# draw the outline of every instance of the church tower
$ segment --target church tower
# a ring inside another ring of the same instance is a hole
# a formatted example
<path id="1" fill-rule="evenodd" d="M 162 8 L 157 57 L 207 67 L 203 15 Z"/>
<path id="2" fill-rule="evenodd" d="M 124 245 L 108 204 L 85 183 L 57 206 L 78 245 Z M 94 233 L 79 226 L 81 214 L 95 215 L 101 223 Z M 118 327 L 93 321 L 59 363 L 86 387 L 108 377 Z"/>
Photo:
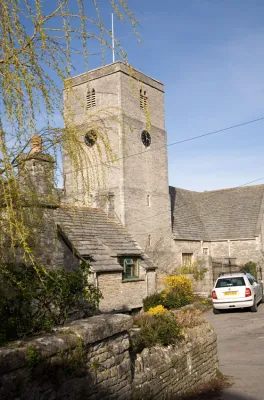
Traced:
<path id="1" fill-rule="evenodd" d="M 161 242 L 166 244 L 168 251 L 171 244 L 171 216 L 168 186 L 168 169 L 164 109 L 164 87 L 162 83 L 118 61 L 72 78 L 70 82 L 71 91 L 65 97 L 65 116 L 71 110 L 76 125 L 80 127 L 80 132 L 79 136 L 85 153 L 88 157 L 93 156 L 98 162 L 96 144 L 103 141 L 102 134 L 108 138 L 111 147 L 115 155 L 116 161 L 111 163 L 104 154 L 99 162 L 105 166 L 103 184 L 95 183 L 93 189 L 95 196 L 92 203 L 84 194 L 83 183 L 76 188 L 76 180 L 67 153 L 63 156 L 66 195 L 69 202 L 77 204 L 98 206 L 98 199 L 107 198 L 111 193 L 111 206 L 114 201 L 115 215 L 127 228 L 143 249 L 155 248 Z M 89 168 L 84 168 L 84 176 L 89 179 Z"/>

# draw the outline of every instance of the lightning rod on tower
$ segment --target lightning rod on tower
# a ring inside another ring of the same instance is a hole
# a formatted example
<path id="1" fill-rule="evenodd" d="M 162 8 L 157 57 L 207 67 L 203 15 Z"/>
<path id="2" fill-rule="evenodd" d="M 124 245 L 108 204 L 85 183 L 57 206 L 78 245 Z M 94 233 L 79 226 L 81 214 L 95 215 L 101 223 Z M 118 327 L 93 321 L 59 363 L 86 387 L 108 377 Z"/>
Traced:
<path id="1" fill-rule="evenodd" d="M 114 15 L 112 12 L 112 48 L 113 64 L 115 61 L 115 48 L 114 33 Z"/>

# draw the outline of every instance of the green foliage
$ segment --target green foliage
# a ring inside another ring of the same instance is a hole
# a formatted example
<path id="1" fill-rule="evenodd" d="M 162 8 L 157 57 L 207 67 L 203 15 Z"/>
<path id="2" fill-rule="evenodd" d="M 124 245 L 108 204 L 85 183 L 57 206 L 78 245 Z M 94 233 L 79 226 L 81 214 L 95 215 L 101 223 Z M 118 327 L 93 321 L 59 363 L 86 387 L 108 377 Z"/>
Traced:
<path id="1" fill-rule="evenodd" d="M 203 268 L 200 269 L 200 270 L 197 268 L 198 269 L 193 272 L 193 276 L 195 280 L 196 281 L 200 281 L 204 279 L 205 275 L 208 270 L 209 269 Z"/>
<path id="2" fill-rule="evenodd" d="M 159 305 L 163 305 L 164 298 L 161 293 L 155 293 L 151 295 L 150 295 L 143 299 L 143 309 L 145 312 L 149 310 L 151 308 L 153 308 Z"/>
<path id="3" fill-rule="evenodd" d="M 143 300 L 143 309 L 146 313 L 150 308 L 154 308 L 160 305 L 169 310 L 173 309 L 177 309 L 191 303 L 193 299 L 193 289 L 191 281 L 187 276 L 169 276 L 164 278 L 164 283 L 166 288 L 163 292 L 154 294 L 147 297 Z"/>
<path id="4" fill-rule="evenodd" d="M 58 355 L 56 362 L 54 362 L 54 366 L 55 368 L 55 365 L 57 370 L 61 368 L 62 368 L 64 373 L 68 376 L 70 376 L 76 373 L 80 373 L 84 372 L 85 367 L 86 355 L 85 345 L 82 339 L 78 337 L 76 344 L 76 345 L 72 350 L 68 351 L 64 351 L 62 350 Z"/>
<path id="5" fill-rule="evenodd" d="M 256 279 L 257 279 L 257 264 L 254 262 L 250 261 L 248 262 L 244 265 L 245 266 L 241 268 L 241 271 L 249 273 Z"/>
<path id="6" fill-rule="evenodd" d="M 30 159 L 30 143 L 33 135 L 38 131 L 38 137 L 42 142 L 43 153 L 51 155 L 60 164 L 61 152 L 66 153 L 73 175 L 71 188 L 79 193 L 80 183 L 83 191 L 83 200 L 94 189 L 105 185 L 106 163 L 117 160 L 109 139 L 109 118 L 122 126 L 123 122 L 119 119 L 120 109 L 116 104 L 100 107 L 97 111 L 86 109 L 84 96 L 80 96 L 73 88 L 71 78 L 74 67 L 74 62 L 83 63 L 84 72 L 88 72 L 88 63 L 96 45 L 101 49 L 103 66 L 105 49 L 112 49 L 112 34 L 105 26 L 100 16 L 106 2 L 115 15 L 121 22 L 129 22 L 136 34 L 137 21 L 125 0 L 105 0 L 103 5 L 99 5 L 97 0 L 56 0 L 52 1 L 30 0 L 0 0 L 0 183 L 0 233 L 1 261 L 5 262 L 7 242 L 13 260 L 20 260 L 37 268 L 40 264 L 37 256 L 39 247 L 33 245 L 32 238 L 40 241 L 36 232 L 43 231 L 43 217 L 51 222 L 52 218 L 43 209 L 43 204 L 57 204 L 58 200 L 51 184 L 46 193 L 40 191 L 36 174 L 32 180 L 32 173 L 26 174 L 25 162 Z M 76 124 L 76 107 L 84 112 L 90 129 L 95 129 L 98 138 L 94 148 L 98 151 L 86 152 L 81 139 L 87 132 L 87 124 Z M 116 37 L 114 48 L 119 58 L 127 64 L 127 56 Z M 128 66 L 132 77 L 135 71 Z M 23 186 L 17 178 L 23 177 Z M 56 177 L 61 174 L 58 167 Z M 62 85 L 66 89 L 63 96 Z M 41 121 L 46 124 L 40 128 Z M 45 162 L 47 171 L 49 163 Z M 31 218 L 26 218 L 29 213 Z"/>
<path id="7" fill-rule="evenodd" d="M 173 309 L 177 309 L 182 307 L 188 304 L 190 304 L 189 298 L 183 294 L 175 292 L 168 292 L 164 298 L 163 301 L 163 306 L 168 309 L 170 310 Z"/>
<path id="8" fill-rule="evenodd" d="M 40 355 L 38 350 L 34 345 L 30 345 L 28 346 L 27 347 L 27 353 L 26 357 L 27 365 L 31 368 L 35 367 L 40 361 Z"/>
<path id="9" fill-rule="evenodd" d="M 37 273 L 34 267 L 16 266 L 11 266 L 0 269 L 0 318 L 1 322 L 0 329 L 0 345 L 8 341 L 22 338 L 31 334 L 43 331 L 49 331 L 55 326 L 64 324 L 66 321 L 88 316 L 92 315 L 97 311 L 99 300 L 101 295 L 97 288 L 87 282 L 88 266 L 84 264 L 79 268 L 71 271 L 61 270 L 57 270 L 46 272 L 41 270 Z"/>
<path id="10" fill-rule="evenodd" d="M 197 262 L 192 263 L 188 264 L 182 266 L 180 269 L 180 273 L 183 274 L 188 274 L 192 275 L 195 280 L 195 281 L 199 281 L 203 280 L 205 275 L 208 270 L 209 269 L 203 268 L 199 269 Z"/>
<path id="11" fill-rule="evenodd" d="M 157 345 L 163 346 L 167 346 L 174 343 L 178 340 L 182 338 L 181 329 L 173 313 L 165 313 L 151 316 L 144 314 L 136 318 L 135 319 L 135 324 L 141 328 L 139 333 L 135 341 L 135 346 L 139 351 L 146 347 L 151 347 Z"/>

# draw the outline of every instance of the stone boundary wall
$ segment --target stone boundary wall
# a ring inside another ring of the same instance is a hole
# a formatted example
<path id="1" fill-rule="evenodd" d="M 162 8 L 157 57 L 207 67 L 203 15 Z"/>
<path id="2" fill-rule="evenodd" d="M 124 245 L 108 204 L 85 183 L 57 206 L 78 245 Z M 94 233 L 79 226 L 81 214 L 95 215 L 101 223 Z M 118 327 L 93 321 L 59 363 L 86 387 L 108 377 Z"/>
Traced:
<path id="1" fill-rule="evenodd" d="M 169 346 L 166 348 L 156 347 L 148 349 L 144 349 L 141 354 L 137 356 L 135 363 L 135 368 L 134 379 L 132 385 L 133 399 L 175 399 L 175 396 L 181 396 L 189 392 L 195 391 L 199 386 L 201 387 L 216 377 L 216 372 L 218 365 L 216 335 L 212 327 L 207 322 L 199 326 L 188 330 L 185 334 L 186 341 L 175 348 Z"/>
<path id="2" fill-rule="evenodd" d="M 215 376 L 218 365 L 217 356 L 216 336 L 211 326 L 207 323 L 187 331 L 185 340 L 175 347 L 145 349 L 139 354 L 130 353 L 130 330 L 132 326 L 132 320 L 131 316 L 105 314 L 73 322 L 66 327 L 58 329 L 56 333 L 42 335 L 27 341 L 16 342 L 6 347 L 0 348 L 0 400 L 64 400 L 107 399 L 145 399 L 174 398 L 198 387 L 209 381 Z"/>

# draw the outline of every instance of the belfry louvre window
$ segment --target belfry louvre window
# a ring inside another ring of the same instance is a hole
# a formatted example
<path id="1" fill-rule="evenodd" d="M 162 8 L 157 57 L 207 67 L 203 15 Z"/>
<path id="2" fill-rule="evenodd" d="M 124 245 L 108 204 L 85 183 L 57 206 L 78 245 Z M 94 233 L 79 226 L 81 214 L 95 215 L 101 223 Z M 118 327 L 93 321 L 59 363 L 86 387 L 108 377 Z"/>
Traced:
<path id="1" fill-rule="evenodd" d="M 122 279 L 125 280 L 134 279 L 139 277 L 139 261 L 138 259 L 130 258 L 124 258 L 123 260 L 122 258 L 123 264 L 123 274 Z"/>
<path id="2" fill-rule="evenodd" d="M 142 89 L 140 89 L 140 108 L 142 109 L 146 109 L 148 104 L 147 92 L 145 90 L 144 93 Z"/>
<path id="3" fill-rule="evenodd" d="M 192 259 L 193 253 L 182 253 L 182 265 L 184 266 L 188 266 L 192 263 Z"/>
<path id="4" fill-rule="evenodd" d="M 91 89 L 93 90 L 89 90 L 87 91 L 86 100 L 86 108 L 88 109 L 96 106 L 96 102 L 95 89 Z"/>

